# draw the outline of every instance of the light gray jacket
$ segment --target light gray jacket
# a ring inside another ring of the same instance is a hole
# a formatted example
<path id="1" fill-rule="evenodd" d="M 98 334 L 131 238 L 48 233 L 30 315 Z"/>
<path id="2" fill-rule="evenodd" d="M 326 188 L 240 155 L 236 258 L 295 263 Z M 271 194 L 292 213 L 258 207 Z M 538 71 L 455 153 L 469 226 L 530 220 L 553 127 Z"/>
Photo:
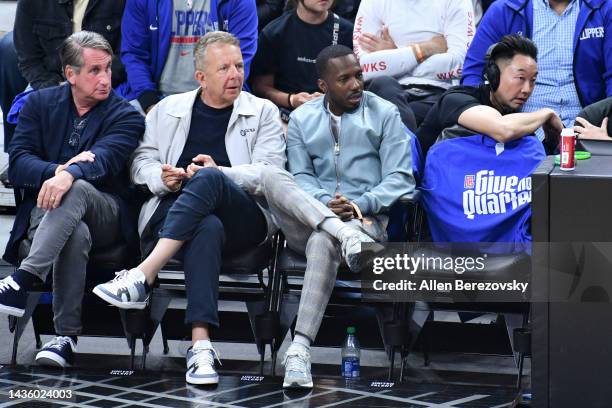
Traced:
<path id="1" fill-rule="evenodd" d="M 149 113 L 146 118 L 146 130 L 142 141 L 133 154 L 130 173 L 133 184 L 145 184 L 154 195 L 143 206 L 140 212 L 138 223 L 139 234 L 141 234 L 164 196 L 170 192 L 161 179 L 161 164 L 176 165 L 183 151 L 189 132 L 193 106 L 200 90 L 196 90 L 184 93 L 168 96 L 158 103 Z M 226 149 L 232 168 L 221 168 L 224 173 L 240 186 L 254 183 L 258 180 L 261 166 L 271 165 L 283 168 L 286 162 L 285 148 L 286 143 L 277 107 L 270 101 L 256 97 L 243 91 L 234 103 L 234 107 L 228 125 L 225 138 Z M 269 235 L 278 229 L 266 207 L 265 201 L 260 197 L 256 197 L 267 219 Z"/>

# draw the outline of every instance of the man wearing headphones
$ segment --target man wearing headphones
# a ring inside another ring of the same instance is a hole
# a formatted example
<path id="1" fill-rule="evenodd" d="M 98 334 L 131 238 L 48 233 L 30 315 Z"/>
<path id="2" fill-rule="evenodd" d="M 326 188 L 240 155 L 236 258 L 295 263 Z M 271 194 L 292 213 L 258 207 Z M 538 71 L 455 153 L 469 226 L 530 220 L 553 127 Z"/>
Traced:
<path id="1" fill-rule="evenodd" d="M 476 86 L 482 83 L 483 57 L 490 46 L 499 41 L 503 36 L 516 33 L 531 39 L 536 45 L 539 51 L 539 72 L 537 86 L 528 102 L 522 107 L 521 111 L 532 112 L 545 107 L 554 109 L 567 127 L 571 126 L 579 112 L 587 106 L 612 95 L 612 42 L 609 37 L 612 30 L 612 2 L 604 0 L 496 0 L 483 17 L 466 55 L 462 73 L 461 84 Z M 541 141 L 544 136 L 543 131 L 539 128 L 536 133 Z"/>
<path id="2" fill-rule="evenodd" d="M 555 148 L 563 125 L 558 115 L 552 109 L 546 108 L 527 113 L 518 113 L 534 90 L 537 74 L 537 48 L 531 40 L 515 34 L 503 37 L 499 42 L 491 46 L 486 56 L 484 77 L 486 82 L 478 87 L 466 86 L 455 87 L 448 90 L 432 108 L 416 133 L 420 143 L 424 156 L 443 130 L 457 124 L 469 130 L 490 136 L 501 144 L 528 135 L 533 135 L 536 129 L 543 127 L 546 136 L 544 145 L 550 150 Z"/>

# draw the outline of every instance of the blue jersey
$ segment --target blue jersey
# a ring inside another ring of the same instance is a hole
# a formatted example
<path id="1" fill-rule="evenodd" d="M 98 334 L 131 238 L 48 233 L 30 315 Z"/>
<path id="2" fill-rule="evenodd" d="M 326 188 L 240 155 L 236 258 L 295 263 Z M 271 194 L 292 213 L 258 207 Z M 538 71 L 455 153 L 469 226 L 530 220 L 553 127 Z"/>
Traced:
<path id="1" fill-rule="evenodd" d="M 537 138 L 529 136 L 504 144 L 499 143 L 487 136 L 475 135 L 447 140 L 437 143 L 429 150 L 425 166 L 422 185 L 423 201 L 433 241 L 438 242 L 488 242 L 525 243 L 531 241 L 530 226 L 531 179 L 530 175 L 546 156 L 542 145 Z"/>

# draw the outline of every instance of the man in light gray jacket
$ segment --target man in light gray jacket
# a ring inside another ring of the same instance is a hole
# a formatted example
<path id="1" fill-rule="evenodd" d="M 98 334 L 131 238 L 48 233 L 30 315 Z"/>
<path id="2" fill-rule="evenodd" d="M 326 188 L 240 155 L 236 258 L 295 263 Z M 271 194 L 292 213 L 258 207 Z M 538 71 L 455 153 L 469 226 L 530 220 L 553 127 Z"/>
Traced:
<path id="1" fill-rule="evenodd" d="M 186 324 L 191 324 L 193 347 L 188 351 L 186 381 L 193 384 L 211 384 L 219 382 L 214 368 L 215 352 L 210 341 L 208 325 L 219 326 L 217 306 L 218 282 L 222 256 L 237 254 L 262 243 L 277 228 L 276 217 L 281 225 L 292 225 L 294 229 L 321 229 L 332 235 L 337 242 L 342 244 L 349 263 L 358 258 L 361 241 L 373 241 L 361 232 L 348 228 L 332 211 L 300 189 L 283 167 L 285 163 L 285 141 L 276 107 L 270 102 L 241 91 L 244 78 L 244 66 L 238 42 L 230 33 L 212 32 L 203 37 L 195 47 L 196 77 L 201 86 L 198 90 L 170 96 L 161 101 L 147 116 L 145 136 L 134 154 L 131 170 L 132 182 L 147 186 L 154 195 L 142 207 L 139 219 L 139 232 L 146 259 L 136 268 L 120 272 L 115 280 L 96 286 L 94 293 L 117 307 L 142 309 L 146 306 L 150 289 L 160 269 L 174 256 L 183 260 L 188 304 L 185 317 Z"/>
<path id="2" fill-rule="evenodd" d="M 338 45 L 325 48 L 317 57 L 316 64 L 319 86 L 326 97 L 307 102 L 292 113 L 289 124 L 287 148 L 288 166 L 298 185 L 334 212 L 350 227 L 364 232 L 378 242 L 386 240 L 387 211 L 402 195 L 412 193 L 415 187 L 412 169 L 410 140 L 397 109 L 394 105 L 371 93 L 363 91 L 364 82 L 357 58 L 349 48 Z M 306 250 L 307 262 L 296 327 L 296 335 L 286 354 L 284 387 L 296 387 L 309 388 L 313 386 L 310 370 L 310 344 L 315 338 L 335 283 L 337 270 L 341 262 L 341 254 L 336 240 L 324 231 L 309 231 Z"/>

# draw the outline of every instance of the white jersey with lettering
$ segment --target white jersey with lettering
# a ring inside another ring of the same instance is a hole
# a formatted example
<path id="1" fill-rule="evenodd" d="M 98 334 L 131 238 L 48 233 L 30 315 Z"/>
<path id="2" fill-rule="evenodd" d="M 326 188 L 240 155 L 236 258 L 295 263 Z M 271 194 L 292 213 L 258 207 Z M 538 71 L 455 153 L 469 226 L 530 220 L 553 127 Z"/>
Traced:
<path id="1" fill-rule="evenodd" d="M 396 77 L 403 85 L 424 84 L 448 88 L 458 82 L 467 50 L 475 32 L 473 7 L 470 0 L 362 0 L 356 18 L 353 38 L 354 50 L 361 63 L 365 79 L 369 80 L 378 76 L 390 75 Z M 398 48 L 368 53 L 359 46 L 359 39 L 363 33 L 381 34 L 383 26 L 387 26 L 391 37 Z M 419 65 L 410 44 L 429 40 L 438 35 L 444 35 L 448 49 L 446 53 L 436 54 L 428 58 Z"/>

